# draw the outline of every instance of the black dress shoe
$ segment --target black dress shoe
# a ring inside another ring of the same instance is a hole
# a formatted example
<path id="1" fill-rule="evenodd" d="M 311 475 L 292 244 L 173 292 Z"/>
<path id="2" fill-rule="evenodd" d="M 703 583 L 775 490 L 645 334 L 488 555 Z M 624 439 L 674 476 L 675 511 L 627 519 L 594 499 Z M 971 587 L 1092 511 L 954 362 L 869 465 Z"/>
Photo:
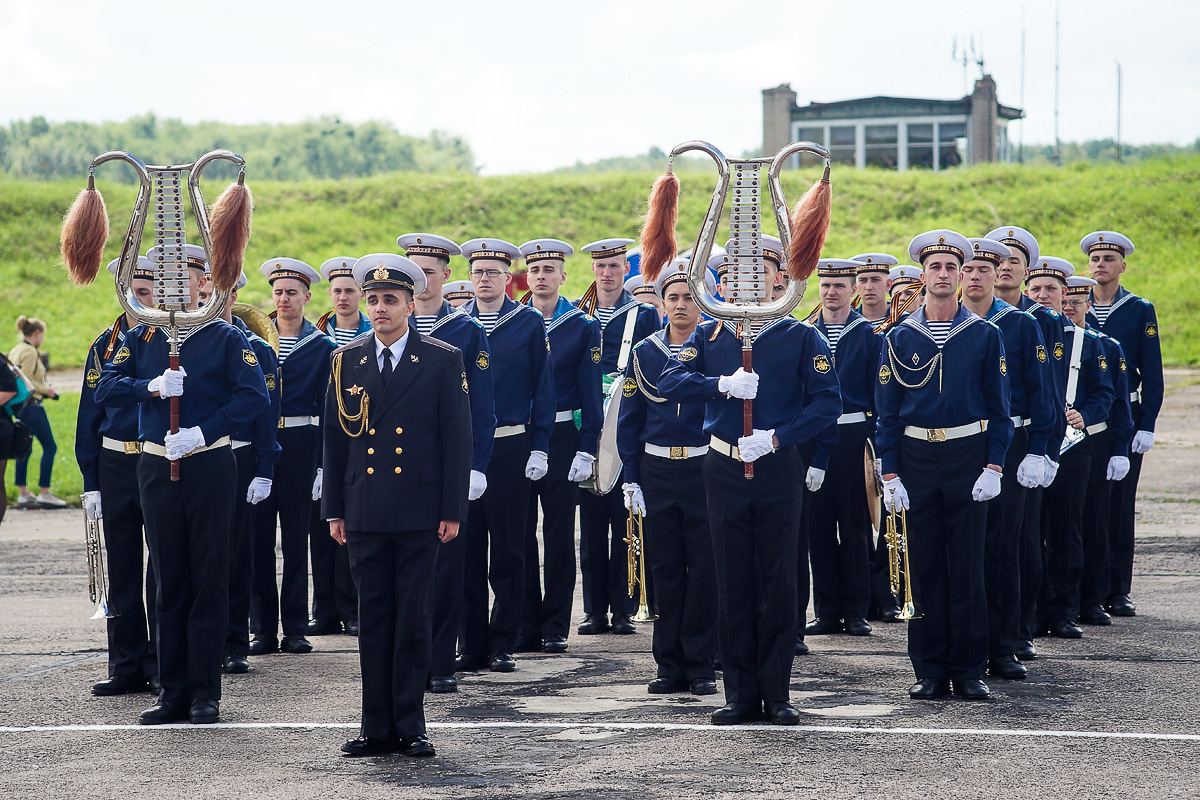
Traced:
<path id="1" fill-rule="evenodd" d="M 168 724 L 185 721 L 189 718 L 188 710 L 182 705 L 177 705 L 166 703 L 160 698 L 156 703 L 139 714 L 139 723 L 145 725 L 155 725 Z"/>
<path id="2" fill-rule="evenodd" d="M 361 737 L 348 741 L 341 746 L 341 751 L 350 757 L 363 757 L 385 755 L 396 751 L 398 744 L 393 740 L 368 737 Z"/>
<path id="3" fill-rule="evenodd" d="M 491 656 L 488 667 L 490 671 L 495 672 L 509 673 L 514 671 L 516 667 L 516 662 L 510 654 L 502 653 L 496 653 Z"/>
<path id="4" fill-rule="evenodd" d="M 1035 659 L 1037 656 L 1036 648 L 1031 640 L 1021 640 L 1018 644 L 1015 656 L 1021 661 L 1027 661 Z"/>
<path id="5" fill-rule="evenodd" d="M 1024 680 L 1028 674 L 1027 668 L 1017 660 L 1016 655 L 1009 655 L 990 659 L 988 665 L 988 674 L 1008 680 Z"/>
<path id="6" fill-rule="evenodd" d="M 581 635 L 593 635 L 605 633 L 611 629 L 606 615 L 600 614 L 593 614 L 586 616 L 583 622 L 577 627 L 577 633 Z"/>
<path id="7" fill-rule="evenodd" d="M 1111 615 L 1098 605 L 1094 605 L 1084 609 L 1080 616 L 1080 622 L 1090 625 L 1099 626 L 1111 625 Z"/>
<path id="8" fill-rule="evenodd" d="M 280 651 L 284 653 L 299 654 L 304 654 L 311 653 L 313 649 L 312 644 L 303 636 L 297 635 L 295 636 L 284 636 L 280 643 Z"/>
<path id="9" fill-rule="evenodd" d="M 716 725 L 729 725 L 760 721 L 763 719 L 762 705 L 755 703 L 730 703 L 714 711 L 711 716 L 712 723 Z"/>
<path id="10" fill-rule="evenodd" d="M 540 652 L 542 643 L 540 637 L 535 636 L 529 637 L 518 635 L 514 645 L 514 652 L 519 653 Z"/>
<path id="11" fill-rule="evenodd" d="M 798 635 L 795 644 L 794 655 L 807 655 L 810 651 L 809 647 L 804 640 L 803 635 Z"/>
<path id="12" fill-rule="evenodd" d="M 841 633 L 844 628 L 841 619 L 824 619 L 818 618 L 807 624 L 805 628 L 805 636 L 822 635 L 827 635 Z"/>
<path id="13" fill-rule="evenodd" d="M 668 694 L 681 693 L 688 690 L 688 684 L 683 680 L 664 677 L 657 677 L 649 682 L 647 688 L 648 693 L 653 694 Z"/>
<path id="14" fill-rule="evenodd" d="M 909 698 L 921 700 L 930 700 L 944 697 L 950 693 L 950 683 L 949 679 L 933 678 L 921 678 L 909 688 Z"/>
<path id="15" fill-rule="evenodd" d="M 250 641 L 248 649 L 249 655 L 260 655 L 279 651 L 279 641 L 274 637 L 266 637 L 259 635 L 255 635 Z"/>
<path id="16" fill-rule="evenodd" d="M 1127 594 L 1110 599 L 1106 606 L 1107 611 L 1113 616 L 1126 617 L 1131 617 L 1136 616 L 1136 608 Z"/>
<path id="17" fill-rule="evenodd" d="M 188 717 L 191 724 L 211 724 L 219 721 L 219 702 L 210 700 L 198 700 L 192 701 Z"/>
<path id="18" fill-rule="evenodd" d="M 339 634 L 342 630 L 341 621 L 314 619 L 309 621 L 306 627 L 306 634 L 312 636 L 321 636 Z"/>
<path id="19" fill-rule="evenodd" d="M 249 672 L 249 663 L 247 657 L 242 655 L 229 655 L 224 658 L 223 665 L 223 671 L 228 674 L 243 674 Z"/>
<path id="20" fill-rule="evenodd" d="M 360 628 L 358 620 L 353 620 L 345 623 L 344 628 L 347 635 L 358 637 Z"/>
<path id="21" fill-rule="evenodd" d="M 568 643 L 566 637 L 560 636 L 553 636 L 544 640 L 542 644 L 541 651 L 545 653 L 563 653 L 567 651 L 568 647 Z"/>
<path id="22" fill-rule="evenodd" d="M 697 678 L 690 682 L 690 690 L 693 695 L 702 696 L 715 694 L 717 691 L 717 685 L 715 679 Z"/>
<path id="23" fill-rule="evenodd" d="M 857 636 L 864 636 L 869 635 L 872 631 L 872 626 L 864 619 L 852 619 L 845 622 L 845 630 L 847 634 Z"/>
<path id="24" fill-rule="evenodd" d="M 1050 624 L 1050 632 L 1054 637 L 1069 639 L 1077 639 L 1082 638 L 1083 634 L 1082 629 L 1072 621 L 1068 620 L 1060 620 Z"/>
<path id="25" fill-rule="evenodd" d="M 782 701 L 768 703 L 766 709 L 766 720 L 772 724 L 779 725 L 797 725 L 800 720 L 800 714 L 790 703 Z"/>
<path id="26" fill-rule="evenodd" d="M 901 609 L 897 606 L 890 606 L 882 609 L 881 614 L 882 620 L 886 623 L 898 623 L 903 621 L 901 618 Z"/>
<path id="27" fill-rule="evenodd" d="M 431 757 L 436 755 L 434 747 L 426 735 L 421 734 L 402 738 L 396 750 L 401 754 L 410 757 Z"/>
<path id="28" fill-rule="evenodd" d="M 461 654 L 455 658 L 455 672 L 475 672 L 480 671 L 488 666 L 488 660 L 481 656 L 469 656 Z"/>
<path id="29" fill-rule="evenodd" d="M 431 676 L 428 681 L 427 690 L 432 693 L 449 693 L 456 692 L 458 687 L 457 679 L 453 676 Z"/>
<path id="30" fill-rule="evenodd" d="M 633 623 L 628 615 L 620 614 L 613 614 L 612 618 L 611 631 L 613 634 L 624 635 L 629 635 L 635 633 L 635 628 Z"/>
<path id="31" fill-rule="evenodd" d="M 144 679 L 119 676 L 114 676 L 93 684 L 90 690 L 93 696 L 115 696 L 146 691 L 149 683 Z"/>
<path id="32" fill-rule="evenodd" d="M 986 700 L 990 695 L 990 691 L 987 686 L 982 680 L 974 679 L 965 679 L 967 680 L 954 681 L 954 693 L 962 698 L 970 700 Z"/>

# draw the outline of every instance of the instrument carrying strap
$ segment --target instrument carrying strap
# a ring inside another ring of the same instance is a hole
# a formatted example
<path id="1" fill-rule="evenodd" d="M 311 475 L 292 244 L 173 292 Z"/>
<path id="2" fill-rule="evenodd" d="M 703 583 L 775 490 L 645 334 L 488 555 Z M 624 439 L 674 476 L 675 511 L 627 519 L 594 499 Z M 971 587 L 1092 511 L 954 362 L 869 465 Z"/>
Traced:
<path id="1" fill-rule="evenodd" d="M 1083 327 L 1075 325 L 1073 337 L 1068 379 L 1065 397 L 1065 404 L 1068 409 L 1072 408 L 1076 398 L 1082 357 L 1083 343 L 1085 332 Z"/>
<path id="2" fill-rule="evenodd" d="M 625 324 L 622 337 L 621 348 L 618 355 L 617 368 L 618 373 L 624 373 L 629 361 L 630 353 L 632 348 L 634 331 L 639 305 L 634 305 L 626 314 Z"/>

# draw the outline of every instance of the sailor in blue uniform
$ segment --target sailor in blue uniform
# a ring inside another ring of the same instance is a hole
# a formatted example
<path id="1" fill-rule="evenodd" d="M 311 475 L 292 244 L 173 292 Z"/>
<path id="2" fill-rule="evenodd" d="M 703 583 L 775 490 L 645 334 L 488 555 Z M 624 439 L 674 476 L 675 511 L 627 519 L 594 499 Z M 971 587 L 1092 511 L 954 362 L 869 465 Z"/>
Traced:
<path id="1" fill-rule="evenodd" d="M 999 268 L 1010 256 L 1010 246 L 987 238 L 969 238 L 972 251 L 962 269 L 962 305 L 1000 329 L 1004 344 L 1014 435 L 1007 452 L 1000 496 L 988 503 L 985 554 L 989 644 L 988 673 L 1009 680 L 1025 679 L 1028 670 L 1016 657 L 1020 636 L 1020 547 L 1028 490 L 1040 487 L 1044 479 L 1046 455 L 1055 436 L 1060 436 L 1058 421 L 1064 413 L 1055 390 L 1048 354 L 1035 319 L 995 296 L 995 283 Z"/>
<path id="2" fill-rule="evenodd" d="M 159 677 L 162 689 L 156 704 L 141 713 L 142 724 L 162 724 L 189 720 L 194 723 L 215 723 L 219 718 L 222 656 L 228 616 L 229 532 L 234 516 L 237 471 L 230 445 L 231 433 L 256 419 L 269 403 L 264 379 L 252 349 L 240 331 L 216 318 L 207 324 L 180 329 L 179 370 L 171 370 L 167 334 L 159 329 L 140 325 L 127 332 L 124 342 L 104 365 L 94 396 L 97 403 L 110 407 L 139 406 L 138 433 L 141 451 L 137 467 L 140 498 L 152 563 L 160 581 L 157 600 Z M 193 307 L 205 276 L 202 263 L 188 264 Z M 179 396 L 179 433 L 170 434 L 170 401 Z M 170 459 L 179 459 L 180 481 L 170 480 Z"/>
<path id="3" fill-rule="evenodd" d="M 909 622 L 909 654 L 917 680 L 908 691 L 912 699 L 934 699 L 953 691 L 966 699 L 984 699 L 990 694 L 982 679 L 988 659 L 988 640 L 984 561 L 987 502 L 1001 493 L 1003 464 L 1012 434 L 1004 345 L 1000 331 L 957 302 L 961 266 L 972 247 L 964 237 L 950 230 L 933 230 L 917 236 L 909 243 L 909 258 L 921 264 L 925 299 L 923 305 L 887 332 L 876 384 L 876 444 L 882 467 L 886 507 L 908 509 L 908 538 L 914 598 L 919 616 Z"/>
<path id="4" fill-rule="evenodd" d="M 763 322 L 753 343 L 754 372 L 743 371 L 742 341 L 734 324 L 718 321 L 701 323 L 680 351 L 668 361 L 658 381 L 659 395 L 678 404 L 706 403 L 704 431 L 710 438 L 704 466 L 704 483 L 717 572 L 719 639 L 727 705 L 712 714 L 713 724 L 730 724 L 765 719 L 775 724 L 798 724 L 800 714 L 788 703 L 790 675 L 798 631 L 797 556 L 804 466 L 798 447 L 834 423 L 841 412 L 841 402 L 831 354 L 822 336 L 813 327 L 790 316 Z M 743 399 L 753 399 L 753 434 L 743 437 Z M 754 479 L 746 480 L 744 462 L 756 463 Z"/>
<path id="5" fill-rule="evenodd" d="M 1083 238 L 1080 248 L 1088 255 L 1090 276 L 1099 284 L 1092 289 L 1090 319 L 1094 328 L 1120 342 L 1125 355 L 1129 396 L 1136 429 L 1130 447 L 1130 472 L 1114 486 L 1112 503 L 1110 588 L 1106 608 L 1114 616 L 1133 616 L 1137 611 L 1128 596 L 1131 592 L 1136 492 L 1144 454 L 1154 445 L 1154 429 L 1164 396 L 1164 384 L 1159 326 L 1153 304 L 1121 286 L 1121 277 L 1126 268 L 1126 257 L 1134 251 L 1134 245 L 1125 235 L 1110 231 L 1096 231 Z"/>
<path id="6" fill-rule="evenodd" d="M 140 451 L 137 406 L 103 407 L 94 398 L 104 365 L 121 347 L 130 328 L 139 323 L 124 312 L 89 346 L 77 415 L 75 454 L 83 479 L 85 513 L 92 519 L 102 519 L 108 579 L 108 602 L 111 615 L 106 621 L 108 648 L 108 677 L 92 686 L 92 695 L 112 696 L 155 689 L 158 673 L 156 649 L 156 584 L 152 562 L 146 562 L 143 555 L 143 516 L 138 492 L 137 465 Z M 138 256 L 131 283 L 135 301 L 152 308 L 154 264 L 147 256 Z M 109 272 L 115 274 L 120 258 L 108 264 Z"/>
<path id="7" fill-rule="evenodd" d="M 317 319 L 316 326 L 338 346 L 343 346 L 371 330 L 370 322 L 361 309 L 363 293 L 353 278 L 352 268 L 358 257 L 350 256 L 338 256 L 326 260 L 319 269 L 320 275 L 328 284 L 333 308 Z M 322 520 L 322 528 L 328 528 Z"/>
<path id="8" fill-rule="evenodd" d="M 530 293 L 522 300 L 542 314 L 547 330 L 553 364 L 556 405 L 555 427 L 550 442 L 547 476 L 533 485 L 526 527 L 526 550 L 525 593 L 518 651 L 561 653 L 566 651 L 576 577 L 575 548 L 575 514 L 580 482 L 592 476 L 602 422 L 600 323 L 573 305 L 559 293 L 566 278 L 565 258 L 575 252 L 570 244 L 556 239 L 535 239 L 519 246 L 526 263 Z M 538 568 L 537 512 L 539 499 L 542 511 L 544 593 Z"/>
<path id="9" fill-rule="evenodd" d="M 631 634 L 635 631 L 630 618 L 637 604 L 628 597 L 625 576 L 627 553 L 624 540 L 627 515 L 620 492 L 614 490 L 602 495 L 582 491 L 579 497 L 581 534 L 580 557 L 583 586 L 585 619 L 577 630 L 582 636 L 610 632 L 617 634 Z M 662 327 L 658 310 L 635 299 L 624 287 L 628 267 L 627 250 L 633 239 L 609 238 L 584 245 L 581 250 L 591 255 L 594 281 L 575 306 L 599 320 L 601 335 L 601 368 L 603 392 L 607 393 L 614 382 L 619 380 L 628 364 L 632 347 Z"/>
<path id="10" fill-rule="evenodd" d="M 666 315 L 662 301 L 655 292 L 655 284 L 646 284 L 641 273 L 635 273 L 624 281 L 624 289 L 635 299 L 647 305 L 654 306 L 664 325 Z"/>
<path id="11" fill-rule="evenodd" d="M 397 237 L 397 243 L 424 274 L 427 286 L 413 297 L 414 312 L 409 321 L 422 336 L 436 338 L 461 350 L 468 383 L 472 433 L 472 453 L 468 500 L 477 500 L 487 488 L 486 472 L 493 448 L 495 421 L 491 356 L 483 326 L 474 318 L 453 308 L 444 298 L 442 288 L 450 273 L 450 258 L 461 254 L 458 244 L 448 238 L 426 233 L 408 233 Z M 457 683 L 454 673 L 463 602 L 465 537 L 458 537 L 439 546 L 434 586 L 432 651 L 427 689 L 438 694 L 457 691 Z"/>
<path id="12" fill-rule="evenodd" d="M 486 668 L 500 673 L 515 670 L 513 655 L 521 619 L 524 584 L 525 530 L 532 482 L 544 478 L 548 470 L 548 452 L 555 419 L 554 375 L 546 327 L 538 311 L 512 301 L 504 291 L 513 278 L 509 267 L 520 251 L 514 244 L 493 238 L 476 238 L 461 245 L 461 252 L 468 260 L 476 297 L 462 308 L 483 325 L 491 355 L 496 423 L 492 453 L 486 472 L 487 490 L 470 506 L 466 528 L 464 598 L 458 669 L 465 672 Z M 488 612 L 489 583 L 494 595 L 490 618 Z"/>
<path id="13" fill-rule="evenodd" d="M 1030 267 L 1038 263 L 1040 252 L 1038 241 L 1028 230 L 1014 225 L 1002 225 L 988 232 L 984 238 L 999 242 L 1008 248 L 1008 255 L 1001 263 L 997 273 L 994 291 L 995 297 L 1023 311 L 1035 308 L 1039 305 L 1022 292 L 1022 287 L 1027 278 Z"/>
<path id="14" fill-rule="evenodd" d="M 277 464 L 272 495 L 257 506 L 255 515 L 254 570 L 251 611 L 251 656 L 271 652 L 308 653 L 313 649 L 306 637 L 309 622 L 308 601 L 309 534 L 312 521 L 312 507 L 320 492 L 320 425 L 333 341 L 303 316 L 304 307 L 311 298 L 310 287 L 322 280 L 316 270 L 298 259 L 278 257 L 264 262 L 259 270 L 271 284 L 275 310 L 272 315 L 280 336 L 278 367 L 281 402 L 277 441 L 283 451 Z M 282 583 L 277 586 L 275 548 L 277 519 L 283 560 Z M 282 641 L 276 638 L 282 622 Z"/>
<path id="15" fill-rule="evenodd" d="M 453 308 L 458 308 L 465 304 L 474 298 L 475 294 L 473 285 L 470 281 L 462 280 L 457 281 L 451 281 L 443 285 L 442 290 L 442 297 Z"/>
<path id="16" fill-rule="evenodd" d="M 889 311 L 888 294 L 891 285 L 889 277 L 890 269 L 900 263 L 896 257 L 886 253 L 872 252 L 852 256 L 851 260 L 859 263 L 854 281 L 854 289 L 861 302 L 857 310 L 876 330 L 887 321 Z"/>

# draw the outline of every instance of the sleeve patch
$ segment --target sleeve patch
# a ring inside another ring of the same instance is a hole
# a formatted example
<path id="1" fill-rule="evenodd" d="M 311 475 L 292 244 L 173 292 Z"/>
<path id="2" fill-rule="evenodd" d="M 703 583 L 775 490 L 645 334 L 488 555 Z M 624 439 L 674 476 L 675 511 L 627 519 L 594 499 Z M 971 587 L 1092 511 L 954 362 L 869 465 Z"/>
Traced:
<path id="1" fill-rule="evenodd" d="M 600 363 L 601 359 L 601 347 L 595 347 L 591 349 L 591 358 L 594 363 Z"/>
<path id="2" fill-rule="evenodd" d="M 1152 321 L 1146 325 L 1145 330 L 1145 335 L 1149 338 L 1153 338 L 1157 336 L 1157 326 Z"/>
<path id="3" fill-rule="evenodd" d="M 1036 347 L 1036 355 L 1039 362 L 1043 363 L 1047 362 L 1047 357 L 1046 350 L 1043 344 Z"/>
<path id="4" fill-rule="evenodd" d="M 829 359 L 825 355 L 821 354 L 814 357 L 813 360 L 814 369 L 819 373 L 823 374 L 830 371 L 831 367 Z"/>
<path id="5" fill-rule="evenodd" d="M 1099 366 L 1102 371 L 1106 371 L 1108 368 L 1107 360 L 1103 354 L 1098 356 L 1098 360 Z"/>
<path id="6" fill-rule="evenodd" d="M 490 362 L 488 353 L 480 351 L 476 360 L 476 365 L 480 370 L 484 370 L 488 369 Z"/>
<path id="7" fill-rule="evenodd" d="M 466 373 L 464 371 L 462 374 L 462 388 L 465 394 L 469 394 L 469 385 L 467 379 Z"/>
<path id="8" fill-rule="evenodd" d="M 890 368 L 887 364 L 883 364 L 880 369 L 878 375 L 879 383 L 882 385 L 889 383 L 892 377 L 892 372 Z"/>
<path id="9" fill-rule="evenodd" d="M 130 351 L 127 346 L 122 346 L 113 357 L 113 364 L 120 364 L 129 359 L 131 355 Z"/>
<path id="10" fill-rule="evenodd" d="M 274 373 L 270 373 L 265 375 L 266 388 L 270 391 L 274 391 L 276 387 L 276 377 Z"/>
<path id="11" fill-rule="evenodd" d="M 999 367 L 1001 375 L 1006 375 L 1007 373 L 1006 359 L 1004 356 L 1000 356 L 999 361 Z"/>
<path id="12" fill-rule="evenodd" d="M 637 382 L 632 378 L 626 377 L 622 384 L 622 393 L 625 398 L 631 398 L 637 393 Z"/>
<path id="13" fill-rule="evenodd" d="M 94 389 L 97 387 L 100 376 L 99 370 L 92 368 L 87 371 L 86 376 L 86 383 L 89 388 Z"/>
<path id="14" fill-rule="evenodd" d="M 242 360 L 248 365 L 253 367 L 258 365 L 258 360 L 254 353 L 251 350 L 245 349 L 242 352 Z"/>
<path id="15" fill-rule="evenodd" d="M 689 361 L 695 358 L 698 354 L 697 349 L 691 345 L 682 349 L 679 353 L 677 357 L 679 361 Z"/>

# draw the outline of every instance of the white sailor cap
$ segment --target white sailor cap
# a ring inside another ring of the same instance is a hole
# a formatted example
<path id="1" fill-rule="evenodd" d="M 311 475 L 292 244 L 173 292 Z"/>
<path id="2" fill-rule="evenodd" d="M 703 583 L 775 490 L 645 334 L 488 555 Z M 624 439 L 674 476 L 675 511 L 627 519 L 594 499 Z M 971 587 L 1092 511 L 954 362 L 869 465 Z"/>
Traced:
<path id="1" fill-rule="evenodd" d="M 629 245 L 634 244 L 636 240 L 625 238 L 606 238 L 589 243 L 581 247 L 581 252 L 590 253 L 593 260 L 605 259 L 625 254 Z"/>
<path id="2" fill-rule="evenodd" d="M 899 259 L 887 253 L 873 252 L 851 256 L 851 260 L 862 263 L 857 269 L 858 274 L 873 272 L 879 272 L 887 274 L 891 268 L 899 263 Z"/>
<path id="3" fill-rule="evenodd" d="M 353 267 L 358 257 L 348 256 L 340 256 L 327 259 L 320 267 L 320 273 L 326 281 L 331 281 L 336 278 L 343 277 L 348 277 L 353 278 Z"/>
<path id="4" fill-rule="evenodd" d="M 1067 278 L 1067 294 L 1070 295 L 1088 294 L 1093 287 L 1097 285 L 1097 281 L 1087 276 L 1078 276 L 1072 275 Z"/>
<path id="5" fill-rule="evenodd" d="M 1025 284 L 1037 277 L 1053 277 L 1063 282 L 1064 285 L 1068 283 L 1068 279 L 1074 274 L 1074 265 L 1069 261 L 1062 258 L 1041 255 L 1035 264 L 1031 264 Z"/>
<path id="6" fill-rule="evenodd" d="M 425 291 L 427 284 L 425 274 L 416 264 L 406 257 L 389 253 L 376 253 L 363 256 L 356 261 L 353 267 L 353 278 L 365 290 L 384 288 L 404 288 L 416 295 Z"/>
<path id="7" fill-rule="evenodd" d="M 247 285 L 248 280 L 246 274 L 243 270 L 239 276 L 239 278 L 234 288 L 235 290 L 239 290 L 243 288 Z"/>
<path id="8" fill-rule="evenodd" d="M 1081 250 L 1087 255 L 1099 250 L 1109 250 L 1117 252 L 1123 257 L 1132 253 L 1135 249 L 1132 241 L 1122 234 L 1112 231 L 1097 231 L 1084 236 L 1080 243 Z"/>
<path id="9" fill-rule="evenodd" d="M 146 279 L 153 280 L 155 276 L 155 263 L 147 256 L 139 256 L 133 270 L 132 278 L 137 279 Z M 115 275 L 120 265 L 120 259 L 119 257 L 109 262 L 107 268 L 109 272 Z"/>
<path id="10" fill-rule="evenodd" d="M 762 233 L 761 237 L 762 258 L 771 260 L 777 268 L 781 268 L 785 262 L 782 243 L 779 238 Z M 735 241 L 731 238 L 725 242 L 725 251 L 733 254 Z"/>
<path id="11" fill-rule="evenodd" d="M 898 265 L 890 269 L 888 275 L 893 285 L 893 291 L 899 291 L 897 284 L 904 285 L 915 282 L 920 282 L 922 272 L 921 268 L 913 265 Z"/>
<path id="12" fill-rule="evenodd" d="M 925 257 L 934 253 L 947 253 L 958 256 L 960 264 L 965 260 L 971 248 L 966 238 L 957 232 L 946 229 L 936 229 L 915 236 L 911 241 L 908 248 L 909 259 L 922 265 Z"/>
<path id="13" fill-rule="evenodd" d="M 709 270 L 715 272 L 719 278 L 723 277 L 728 273 L 730 266 L 730 257 L 725 253 L 711 255 L 708 261 L 707 266 Z"/>
<path id="14" fill-rule="evenodd" d="M 654 283 L 653 290 L 661 298 L 670 285 L 680 282 L 688 283 L 690 260 L 683 258 L 677 258 L 664 268 Z M 712 272 L 714 260 L 723 259 L 724 255 L 717 255 L 710 258 L 709 263 L 710 268 L 704 271 L 704 283 L 707 294 L 711 297 L 715 297 L 717 289 L 716 281 Z"/>
<path id="15" fill-rule="evenodd" d="M 530 240 L 520 245 L 519 250 L 520 254 L 528 264 L 542 260 L 554 260 L 563 261 L 567 257 L 574 254 L 574 247 L 565 241 L 551 238 Z"/>
<path id="16" fill-rule="evenodd" d="M 641 273 L 636 273 L 628 278 L 624 283 L 624 289 L 636 297 L 642 294 L 656 294 L 655 284 L 646 284 Z"/>
<path id="17" fill-rule="evenodd" d="M 853 279 L 862 266 L 864 262 L 854 259 L 823 258 L 818 261 L 817 272 L 818 277 L 847 277 Z"/>
<path id="18" fill-rule="evenodd" d="M 475 295 L 474 285 L 470 281 L 464 280 L 456 280 L 444 284 L 442 288 L 442 295 L 444 300 L 448 301 L 462 299 L 467 300 L 472 299 Z"/>
<path id="19" fill-rule="evenodd" d="M 433 234 L 425 233 L 407 233 L 397 237 L 397 244 L 404 249 L 408 256 L 417 255 L 426 255 L 447 258 L 460 254 L 461 250 L 459 245 L 450 239 Z"/>
<path id="20" fill-rule="evenodd" d="M 261 265 L 260 270 L 261 274 L 268 279 L 269 283 L 273 284 L 276 279 L 287 278 L 296 279 L 310 286 L 321 281 L 321 275 L 312 267 L 306 263 L 297 259 L 286 257 L 277 257 L 268 260 Z"/>
<path id="21" fill-rule="evenodd" d="M 1035 237 L 1026 229 L 1015 226 L 1001 226 L 990 231 L 985 238 L 999 241 L 1004 244 L 1018 249 L 1025 255 L 1027 268 L 1039 260 L 1039 246 Z"/>
<path id="22" fill-rule="evenodd" d="M 477 260 L 498 260 L 509 264 L 521 255 L 518 247 L 506 241 L 492 238 L 476 238 L 463 243 L 460 248 L 461 254 L 467 258 L 472 263 Z"/>
<path id="23" fill-rule="evenodd" d="M 987 261 L 996 267 L 1004 260 L 1010 257 L 1010 252 L 1007 245 L 999 241 L 989 238 L 968 238 L 971 248 L 967 260 L 979 259 Z"/>
<path id="24" fill-rule="evenodd" d="M 203 247 L 199 245 L 189 243 L 184 245 L 186 263 L 190 266 L 201 268 L 207 273 L 210 269 L 208 262 L 208 257 L 207 253 Z M 161 248 L 157 246 L 153 246 L 145 253 L 150 260 L 156 264 L 161 261 Z"/>

